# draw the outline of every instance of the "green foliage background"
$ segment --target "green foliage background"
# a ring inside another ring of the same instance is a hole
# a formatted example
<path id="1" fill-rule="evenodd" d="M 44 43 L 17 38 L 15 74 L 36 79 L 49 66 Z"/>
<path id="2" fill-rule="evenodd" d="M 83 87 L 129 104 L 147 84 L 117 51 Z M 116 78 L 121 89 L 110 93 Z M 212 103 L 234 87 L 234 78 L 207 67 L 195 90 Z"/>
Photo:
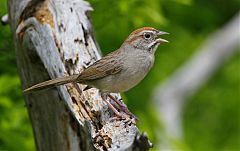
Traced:
<path id="1" fill-rule="evenodd" d="M 159 136 L 159 133 L 165 133 L 161 123 L 158 119 L 152 98 L 152 93 L 155 87 L 168 77 L 172 73 L 187 60 L 209 35 L 229 21 L 239 10 L 240 4 L 239 0 L 175 0 L 89 0 L 95 11 L 91 13 L 93 23 L 98 41 L 104 55 L 119 47 L 123 41 L 131 31 L 139 27 L 146 26 L 151 26 L 171 33 L 166 38 L 171 42 L 160 47 L 156 55 L 156 61 L 155 65 L 148 76 L 135 88 L 124 94 L 124 101 L 127 102 L 129 109 L 139 117 L 140 121 L 138 125 L 142 131 L 146 131 L 154 144 L 156 144 L 163 139 L 170 139 L 166 136 Z M 220 150 L 240 150 L 240 114 L 239 109 L 240 105 L 239 96 L 240 89 L 239 85 L 240 75 L 240 61 L 238 52 L 234 57 L 229 59 L 215 74 L 195 95 L 190 98 L 184 108 L 183 118 L 184 140 L 173 140 L 171 145 L 178 150 L 205 150 L 209 151 Z M 19 151 L 19 150 L 28 151 L 35 150 L 32 130 L 23 99 L 20 83 L 17 72 L 16 65 L 14 47 L 9 27 L 0 25 L 0 150 Z M 0 15 L 7 14 L 6 4 L 6 0 L 0 1 Z"/>

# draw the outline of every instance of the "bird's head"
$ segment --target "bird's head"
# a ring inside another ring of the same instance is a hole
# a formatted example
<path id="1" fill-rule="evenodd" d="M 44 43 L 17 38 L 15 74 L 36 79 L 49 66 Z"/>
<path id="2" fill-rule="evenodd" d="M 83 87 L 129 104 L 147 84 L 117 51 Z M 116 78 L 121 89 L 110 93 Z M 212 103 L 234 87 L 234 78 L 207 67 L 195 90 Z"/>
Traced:
<path id="1" fill-rule="evenodd" d="M 132 47 L 137 49 L 146 50 L 154 53 L 159 45 L 162 43 L 167 43 L 168 41 L 159 37 L 159 36 L 164 35 L 169 33 L 161 31 L 160 31 L 151 27 L 144 27 L 136 30 L 131 33 L 126 40 L 125 43 L 126 44 Z"/>

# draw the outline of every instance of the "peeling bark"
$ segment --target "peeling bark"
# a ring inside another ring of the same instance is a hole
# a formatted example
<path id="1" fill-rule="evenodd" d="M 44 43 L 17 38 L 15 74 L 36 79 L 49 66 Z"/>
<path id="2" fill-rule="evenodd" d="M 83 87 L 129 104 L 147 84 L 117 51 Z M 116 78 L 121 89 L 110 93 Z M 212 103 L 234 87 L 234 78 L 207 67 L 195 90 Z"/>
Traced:
<path id="1" fill-rule="evenodd" d="M 20 0 L 22 1 L 8 0 L 9 20 L 16 47 L 17 62 L 23 88 L 26 88 L 37 83 L 47 80 L 55 78 L 79 73 L 85 68 L 102 57 L 94 37 L 91 24 L 89 20 L 88 12 L 92 10 L 91 6 L 86 2 L 82 0 Z M 152 146 L 146 136 L 140 134 L 138 128 L 133 124 L 123 120 L 113 120 L 114 115 L 103 101 L 97 89 L 91 89 L 86 91 L 82 91 L 86 86 L 79 84 L 80 94 L 75 84 L 66 84 L 66 85 L 39 92 L 24 95 L 30 118 L 33 128 L 37 150 L 42 151 L 59 151 L 114 150 L 147 150 Z M 112 94 L 119 98 L 120 94 Z"/>

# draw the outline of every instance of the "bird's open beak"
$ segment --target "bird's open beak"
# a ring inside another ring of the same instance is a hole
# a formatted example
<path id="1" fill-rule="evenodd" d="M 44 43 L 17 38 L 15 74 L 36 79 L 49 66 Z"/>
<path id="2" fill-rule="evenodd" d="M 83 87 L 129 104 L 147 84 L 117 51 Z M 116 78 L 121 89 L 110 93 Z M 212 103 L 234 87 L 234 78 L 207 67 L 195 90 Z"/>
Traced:
<path id="1" fill-rule="evenodd" d="M 166 40 L 161 38 L 157 38 L 156 41 L 157 42 L 162 43 L 162 42 L 166 43 L 170 42 Z M 169 33 L 161 31 L 160 30 L 157 34 L 157 36 L 159 36 L 169 34 Z"/>

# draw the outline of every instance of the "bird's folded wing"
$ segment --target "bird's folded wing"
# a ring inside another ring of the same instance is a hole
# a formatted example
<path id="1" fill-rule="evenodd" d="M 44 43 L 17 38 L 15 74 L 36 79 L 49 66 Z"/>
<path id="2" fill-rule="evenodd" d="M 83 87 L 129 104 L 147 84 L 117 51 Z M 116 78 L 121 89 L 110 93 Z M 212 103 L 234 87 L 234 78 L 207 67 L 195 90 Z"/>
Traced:
<path id="1" fill-rule="evenodd" d="M 93 80 L 105 77 L 106 76 L 115 74 L 121 71 L 122 69 L 122 64 L 121 60 L 116 60 L 115 54 L 116 55 L 118 54 L 115 52 L 113 53 L 112 53 L 95 62 L 95 63 L 91 65 L 82 72 L 81 73 L 77 79 L 80 81 L 91 80 Z"/>

